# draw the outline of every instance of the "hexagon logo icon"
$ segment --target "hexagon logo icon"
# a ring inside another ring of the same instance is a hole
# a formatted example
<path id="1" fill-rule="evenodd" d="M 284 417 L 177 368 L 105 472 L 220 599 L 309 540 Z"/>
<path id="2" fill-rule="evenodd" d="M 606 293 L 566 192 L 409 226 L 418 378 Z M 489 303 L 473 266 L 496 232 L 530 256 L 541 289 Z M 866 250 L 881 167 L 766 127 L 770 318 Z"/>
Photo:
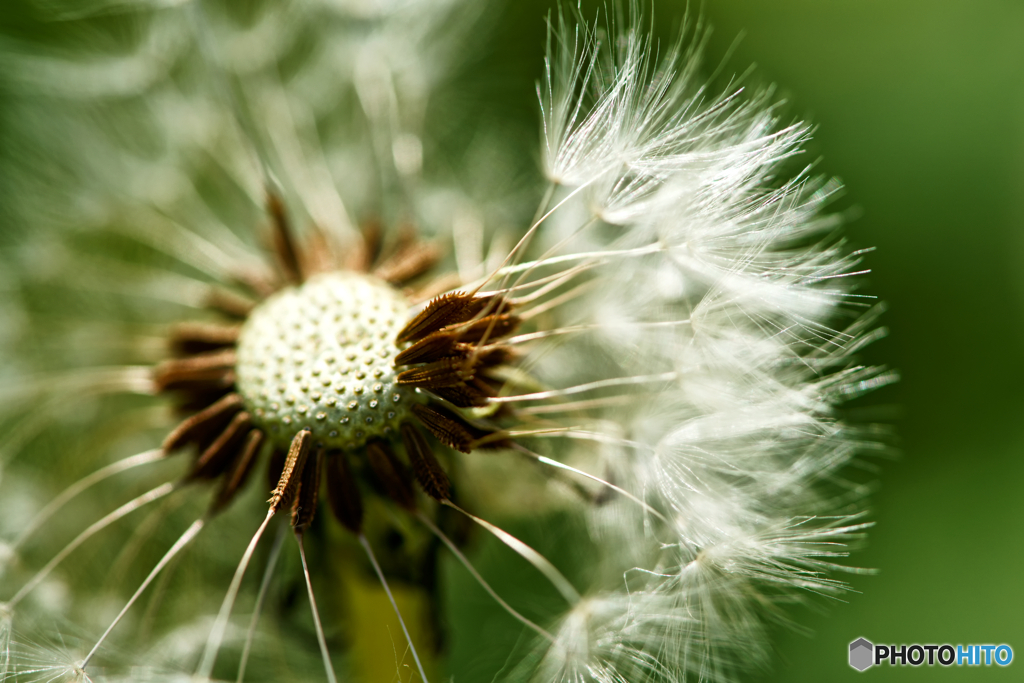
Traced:
<path id="1" fill-rule="evenodd" d="M 849 665 L 857 670 L 862 672 L 873 665 L 873 644 L 864 638 L 860 638 L 850 643 L 849 650 Z"/>

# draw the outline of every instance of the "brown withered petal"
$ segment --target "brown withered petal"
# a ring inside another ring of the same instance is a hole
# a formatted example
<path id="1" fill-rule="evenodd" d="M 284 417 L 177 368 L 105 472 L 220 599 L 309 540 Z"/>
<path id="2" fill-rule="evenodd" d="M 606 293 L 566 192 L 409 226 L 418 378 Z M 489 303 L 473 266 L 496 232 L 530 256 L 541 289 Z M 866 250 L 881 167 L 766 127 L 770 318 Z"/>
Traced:
<path id="1" fill-rule="evenodd" d="M 482 391 L 477 387 L 482 384 L 476 381 L 471 385 L 465 384 L 449 387 L 436 388 L 429 390 L 435 395 L 460 408 L 483 407 L 488 405 L 488 399 L 496 395 L 488 386 L 482 385 L 487 391 Z"/>
<path id="2" fill-rule="evenodd" d="M 474 443 L 480 435 L 476 434 L 477 431 L 452 412 L 436 407 L 430 407 L 417 404 L 412 407 L 412 411 L 428 430 L 442 443 L 464 453 L 470 453 Z"/>
<path id="3" fill-rule="evenodd" d="M 500 365 L 510 363 L 515 357 L 515 353 L 510 347 L 499 345 L 494 345 L 485 347 L 478 347 L 473 355 L 477 367 L 482 368 L 490 368 Z"/>
<path id="4" fill-rule="evenodd" d="M 403 247 L 374 270 L 374 275 L 393 285 L 401 285 L 427 272 L 436 265 L 440 257 L 440 251 L 436 246 L 420 242 Z"/>
<path id="5" fill-rule="evenodd" d="M 429 335 L 398 354 L 394 360 L 395 366 L 433 361 L 445 357 L 454 355 L 457 342 L 456 333 L 441 331 Z"/>
<path id="6" fill-rule="evenodd" d="M 165 439 L 163 443 L 163 449 L 166 453 L 170 453 L 192 442 L 202 434 L 222 426 L 236 413 L 242 409 L 244 403 L 240 395 L 232 393 L 225 396 L 211 405 L 180 423 Z"/>
<path id="7" fill-rule="evenodd" d="M 411 424 L 405 423 L 401 425 L 402 439 L 415 476 L 423 491 L 436 500 L 444 500 L 450 498 L 450 480 L 433 453 L 426 440 L 417 428 Z"/>
<path id="8" fill-rule="evenodd" d="M 473 377 L 473 366 L 469 364 L 468 360 L 461 357 L 452 357 L 432 362 L 422 366 L 403 371 L 397 375 L 396 382 L 401 385 L 408 385 L 426 389 L 430 389 L 456 386 L 465 382 Z"/>
<path id="9" fill-rule="evenodd" d="M 396 338 L 398 342 L 414 341 L 448 326 L 469 321 L 488 307 L 495 308 L 503 304 L 503 298 L 496 296 L 474 296 L 460 291 L 456 291 L 439 296 L 429 302 L 425 308 L 406 325 Z"/>
<path id="10" fill-rule="evenodd" d="M 323 230 L 319 225 L 314 224 L 313 229 L 303 253 L 305 261 L 304 266 L 306 272 L 311 275 L 317 273 L 331 272 L 339 269 L 340 265 L 335 243 Z"/>
<path id="11" fill-rule="evenodd" d="M 223 474 L 229 464 L 238 451 L 252 426 L 251 416 L 248 412 L 242 411 L 234 416 L 229 424 L 203 452 L 196 461 L 188 477 L 189 479 L 202 478 L 211 479 Z"/>
<path id="12" fill-rule="evenodd" d="M 515 331 L 521 322 L 520 318 L 513 314 L 506 313 L 498 315 L 489 315 L 467 324 L 455 327 L 450 331 L 457 336 L 458 341 L 466 343 L 477 343 L 482 341 L 499 339 L 508 335 Z M 506 308 L 510 305 L 505 303 Z"/>
<path id="13" fill-rule="evenodd" d="M 414 494 L 408 473 L 404 467 L 399 461 L 386 442 L 377 440 L 369 442 L 366 446 L 366 458 L 378 481 L 392 500 L 400 506 L 408 510 L 413 510 L 415 506 Z"/>
<path id="14" fill-rule="evenodd" d="M 361 534 L 363 515 L 363 509 L 361 497 L 358 487 L 349 467 L 346 454 L 342 451 L 329 451 L 326 456 L 326 466 L 328 499 L 335 516 L 341 524 L 354 533 Z"/>
<path id="15" fill-rule="evenodd" d="M 213 288 L 206 298 L 206 306 L 223 314 L 228 317 L 240 320 L 245 320 L 256 306 L 255 302 L 239 295 L 221 288 Z"/>
<path id="16" fill-rule="evenodd" d="M 216 511 L 226 506 L 245 483 L 255 466 L 259 452 L 265 441 L 265 436 L 261 430 L 253 429 L 248 433 L 245 443 L 232 462 L 230 471 L 222 480 L 221 486 L 212 507 Z"/>
<path id="17" fill-rule="evenodd" d="M 307 460 L 302 472 L 300 486 L 293 505 L 291 523 L 294 530 L 298 533 L 304 532 L 310 525 L 315 517 L 319 493 L 321 473 L 323 458 L 323 448 L 317 448 Z"/>
<path id="18" fill-rule="evenodd" d="M 290 507 L 299 486 L 302 471 L 305 465 L 313 436 L 309 430 L 303 429 L 296 434 L 291 443 L 281 475 L 269 501 L 271 511 L 275 513 L 282 507 Z"/>
<path id="19" fill-rule="evenodd" d="M 234 384 L 235 374 L 231 368 L 209 368 L 184 375 L 166 376 L 154 383 L 156 390 L 160 392 L 180 392 L 184 394 L 199 394 L 214 393 L 228 389 Z"/>
<path id="20" fill-rule="evenodd" d="M 220 325 L 208 323 L 191 323 L 179 323 L 171 328 L 169 336 L 172 353 L 178 356 L 188 356 L 218 349 L 236 344 L 241 327 L 237 325 Z"/>
<path id="21" fill-rule="evenodd" d="M 280 289 L 280 283 L 275 275 L 260 268 L 242 268 L 234 271 L 231 276 L 231 281 L 243 287 L 260 299 L 265 299 Z"/>
<path id="22" fill-rule="evenodd" d="M 215 352 L 196 355 L 184 358 L 172 359 L 162 362 L 154 369 L 153 382 L 157 391 L 173 390 L 184 386 L 191 382 L 206 382 L 223 376 L 233 368 L 237 360 L 237 355 L 233 348 Z"/>
<path id="23" fill-rule="evenodd" d="M 361 225 L 361 244 L 356 248 L 348 250 L 346 265 L 349 269 L 359 272 L 369 272 L 378 258 L 381 249 L 382 235 L 382 227 L 378 220 L 369 220 Z"/>

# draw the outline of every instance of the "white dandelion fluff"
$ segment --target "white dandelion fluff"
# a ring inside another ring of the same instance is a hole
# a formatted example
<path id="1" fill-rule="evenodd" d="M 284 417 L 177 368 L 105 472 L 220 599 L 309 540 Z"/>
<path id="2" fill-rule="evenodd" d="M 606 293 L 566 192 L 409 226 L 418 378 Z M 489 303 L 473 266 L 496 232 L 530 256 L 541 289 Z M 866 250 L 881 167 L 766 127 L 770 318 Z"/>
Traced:
<path id="1" fill-rule="evenodd" d="M 824 207 L 840 186 L 805 169 L 786 177 L 811 128 L 783 123 L 769 92 L 750 95 L 732 83 L 718 93 L 702 82 L 700 28 L 665 49 L 654 44 L 634 6 L 603 26 L 566 13 L 549 20 L 547 55 L 538 88 L 545 190 L 537 208 L 501 202 L 483 177 L 461 184 L 429 164 L 439 151 L 427 113 L 473 17 L 455 1 L 268 3 L 246 9 L 214 3 L 132 3 L 98 0 L 81 7 L 49 2 L 39 8 L 81 36 L 64 49 L 7 41 L 0 52 L 14 94 L 5 173 L 18 229 L 5 244 L 5 329 L 0 580 L 0 672 L 13 680 L 345 679 L 376 676 L 360 658 L 354 586 L 372 585 L 396 624 L 394 673 L 411 681 L 472 676 L 445 659 L 438 566 L 456 564 L 523 633 L 495 680 L 615 683 L 731 679 L 767 662 L 766 626 L 803 595 L 841 592 L 840 561 L 868 526 L 858 509 L 862 491 L 840 474 L 857 454 L 874 446 L 870 430 L 843 422 L 841 402 L 891 380 L 890 373 L 856 364 L 855 353 L 878 336 L 876 308 L 853 290 L 863 253 L 849 251 Z M 541 524 L 559 513 L 583 522 L 562 550 L 587 567 L 580 572 L 504 527 Z M 544 606 L 507 595 L 475 562 L 474 545 L 490 536 Z M 489 156 L 523 153 L 483 134 Z M 499 229 L 513 215 L 523 229 Z"/>

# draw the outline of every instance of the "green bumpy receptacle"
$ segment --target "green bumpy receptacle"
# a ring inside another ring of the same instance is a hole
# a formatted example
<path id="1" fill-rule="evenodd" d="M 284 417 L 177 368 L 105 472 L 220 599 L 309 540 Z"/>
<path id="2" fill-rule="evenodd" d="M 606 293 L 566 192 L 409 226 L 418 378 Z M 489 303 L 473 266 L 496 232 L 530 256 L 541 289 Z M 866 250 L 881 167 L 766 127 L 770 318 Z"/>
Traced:
<path id="1" fill-rule="evenodd" d="M 242 329 L 238 342 L 237 387 L 254 421 L 276 444 L 286 449 L 294 436 L 305 427 L 311 430 L 316 441 L 329 448 L 361 448 L 370 438 L 391 436 L 411 415 L 411 405 L 422 400 L 412 389 L 396 386 L 393 359 L 400 350 L 394 339 L 407 321 L 409 306 L 401 293 L 376 278 L 354 273 L 331 273 L 314 276 L 299 286 L 281 290 L 255 308 Z"/>

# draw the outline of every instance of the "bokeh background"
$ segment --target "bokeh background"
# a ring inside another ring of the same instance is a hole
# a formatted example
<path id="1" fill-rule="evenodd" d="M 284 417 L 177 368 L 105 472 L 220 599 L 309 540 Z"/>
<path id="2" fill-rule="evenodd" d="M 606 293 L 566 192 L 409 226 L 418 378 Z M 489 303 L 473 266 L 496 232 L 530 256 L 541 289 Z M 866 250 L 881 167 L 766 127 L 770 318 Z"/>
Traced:
<path id="1" fill-rule="evenodd" d="M 898 369 L 902 380 L 851 407 L 853 418 L 892 425 L 891 451 L 869 459 L 860 478 L 878 483 L 869 505 L 876 527 L 850 564 L 878 569 L 877 575 L 852 577 L 854 590 L 839 601 L 815 598 L 790 614 L 800 627 L 776 629 L 777 662 L 763 681 L 922 680 L 1024 680 L 1024 256 L 1024 2 L 1015 0 L 707 0 L 688 7 L 713 27 L 707 64 L 725 63 L 723 78 L 757 64 L 745 81 L 752 87 L 775 85 L 789 117 L 811 120 L 818 128 L 804 161 L 820 159 L 818 170 L 841 177 L 848 189 L 834 208 L 851 216 L 846 229 L 855 248 L 877 247 L 865 260 L 872 271 L 863 288 L 890 304 L 883 321 L 892 333 L 866 351 L 866 360 Z M 480 42 L 448 86 L 451 102 L 466 101 L 530 150 L 536 149 L 538 119 L 534 89 L 540 71 L 548 0 L 489 0 Z M 1013 668 L 879 668 L 860 675 L 846 665 L 848 643 L 860 636 L 883 643 L 1009 643 L 1017 653 Z M 451 620 L 473 625 L 480 640 L 517 637 L 478 594 L 451 600 Z M 452 643 L 452 657 L 487 680 L 501 661 L 488 660 L 478 642 L 466 637 Z M 668 41 L 688 8 L 682 0 L 653 1 L 656 32 Z M 500 592 L 516 593 L 516 575 L 502 575 L 502 555 L 485 545 L 475 556 Z M 37 29 L 14 4 L 0 0 L 6 36 Z M 538 546 L 558 547 L 560 520 L 550 520 L 546 530 L 513 529 Z M 451 568 L 444 579 L 454 594 L 466 576 Z M 452 126 L 451 136 L 465 135 L 467 130 Z"/>

